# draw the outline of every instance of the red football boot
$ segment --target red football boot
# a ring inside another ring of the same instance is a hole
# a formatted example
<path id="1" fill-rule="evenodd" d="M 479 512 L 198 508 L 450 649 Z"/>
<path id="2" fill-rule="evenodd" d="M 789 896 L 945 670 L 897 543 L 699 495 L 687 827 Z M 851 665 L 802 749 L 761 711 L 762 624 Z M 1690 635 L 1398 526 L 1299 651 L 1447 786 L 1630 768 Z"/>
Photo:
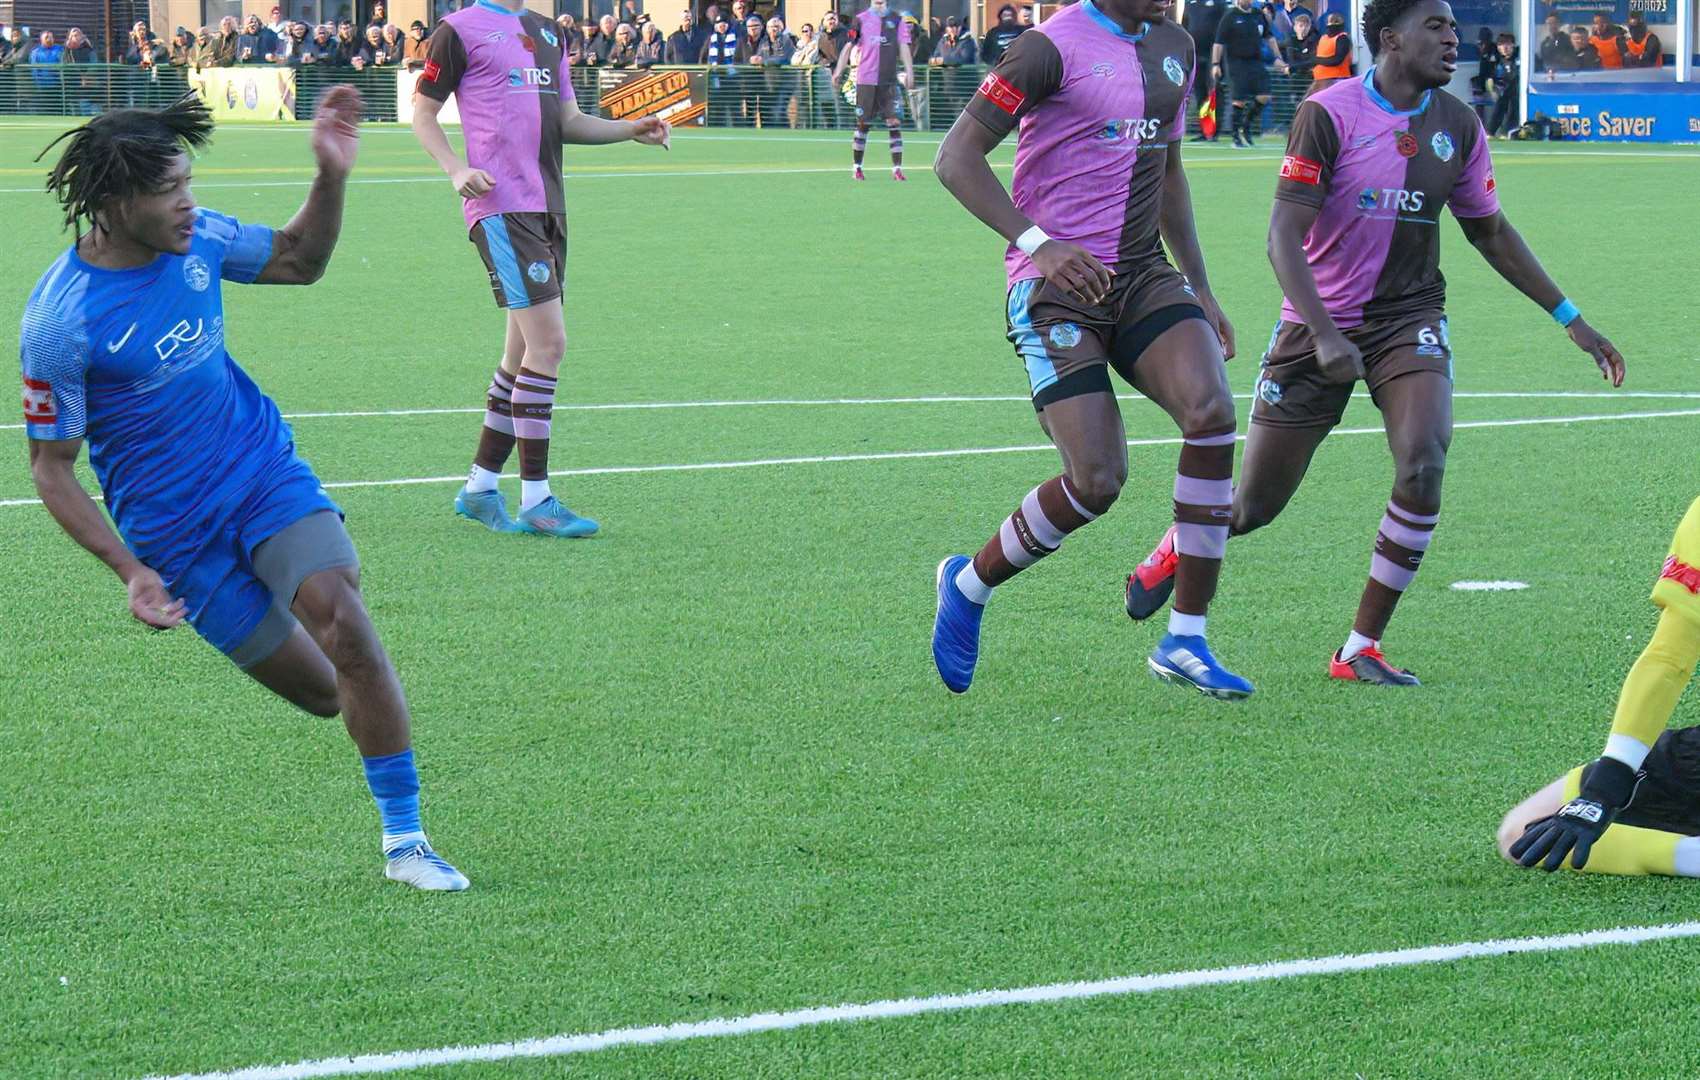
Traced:
<path id="1" fill-rule="evenodd" d="M 1337 650 L 1331 659 L 1329 667 L 1329 676 L 1334 679 L 1365 682 L 1378 685 L 1399 686 L 1421 686 L 1420 682 L 1414 674 L 1391 665 L 1377 646 L 1370 646 L 1365 648 L 1346 661 L 1341 658 L 1341 651 Z"/>
<path id="2" fill-rule="evenodd" d="M 1172 593 L 1178 557 L 1175 547 L 1176 526 L 1170 525 L 1154 551 L 1128 576 L 1125 593 L 1125 604 L 1128 615 L 1135 620 L 1147 619 L 1161 609 Z"/>

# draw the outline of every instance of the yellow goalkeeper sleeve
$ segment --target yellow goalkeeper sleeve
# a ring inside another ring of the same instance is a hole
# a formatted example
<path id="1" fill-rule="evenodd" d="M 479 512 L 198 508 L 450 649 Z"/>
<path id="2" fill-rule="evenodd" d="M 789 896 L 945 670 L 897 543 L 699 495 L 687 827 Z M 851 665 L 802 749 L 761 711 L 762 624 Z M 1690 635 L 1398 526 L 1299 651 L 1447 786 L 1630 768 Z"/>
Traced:
<path id="1" fill-rule="evenodd" d="M 1700 624 L 1668 606 L 1662 613 L 1654 635 L 1632 668 L 1622 688 L 1611 728 L 1612 736 L 1627 736 L 1649 749 L 1667 727 L 1670 716 L 1700 661 Z"/>
<path id="2" fill-rule="evenodd" d="M 1677 845 L 1684 837 L 1675 833 L 1615 823 L 1610 825 L 1592 847 L 1583 872 L 1632 876 L 1676 874 L 1676 859 Z M 1566 778 L 1564 796 L 1567 802 L 1579 793 L 1582 771 L 1580 767 L 1571 771 Z M 1568 856 L 1563 864 L 1565 869 L 1573 869 Z"/>

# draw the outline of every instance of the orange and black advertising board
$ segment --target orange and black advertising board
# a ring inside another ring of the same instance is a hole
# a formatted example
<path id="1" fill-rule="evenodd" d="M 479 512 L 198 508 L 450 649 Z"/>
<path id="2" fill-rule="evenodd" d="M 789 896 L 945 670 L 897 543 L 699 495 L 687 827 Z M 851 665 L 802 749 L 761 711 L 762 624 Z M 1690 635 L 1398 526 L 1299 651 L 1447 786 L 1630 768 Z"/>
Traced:
<path id="1" fill-rule="evenodd" d="M 599 104 L 604 117 L 617 120 L 634 119 L 655 115 L 675 126 L 704 126 L 707 105 L 706 77 L 703 71 L 626 69 L 601 71 Z"/>

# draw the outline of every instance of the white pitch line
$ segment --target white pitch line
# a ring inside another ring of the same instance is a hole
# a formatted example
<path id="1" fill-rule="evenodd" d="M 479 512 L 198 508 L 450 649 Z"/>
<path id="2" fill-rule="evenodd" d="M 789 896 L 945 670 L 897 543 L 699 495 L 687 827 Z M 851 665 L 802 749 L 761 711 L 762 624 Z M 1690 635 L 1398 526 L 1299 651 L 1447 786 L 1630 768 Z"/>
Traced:
<path id="1" fill-rule="evenodd" d="M 711 462 L 592 467 L 550 470 L 550 478 L 735 470 L 779 466 L 875 462 L 981 456 L 1054 451 L 1054 445 L 1047 444 L 784 457 Z M 1457 422 L 1453 429 L 1501 428 L 1700 416 L 1700 409 Z M 465 483 L 465 473 L 442 476 L 327 482 L 321 485 L 327 490 Z M 1129 447 L 1168 446 L 1180 445 L 1184 440 L 1175 437 L 1126 440 Z M 1335 428 L 1333 435 L 1384 435 L 1383 427 Z M 41 505 L 41 499 L 0 499 L 0 509 Z"/>
<path id="2" fill-rule="evenodd" d="M 594 403 L 556 403 L 554 412 L 640 411 L 780 407 L 835 407 L 1028 402 L 1031 398 L 1020 395 L 918 395 L 912 396 L 772 399 L 718 399 L 686 401 Z M 1700 391 L 1655 392 L 1649 391 L 1482 391 L 1478 392 L 1454 392 L 1454 399 L 1522 399 L 1545 400 L 1586 399 L 1700 400 Z M 282 414 L 285 420 L 367 418 L 393 418 L 419 416 L 484 414 L 483 407 L 421 407 L 387 410 L 309 411 Z M 1117 394 L 1119 401 L 1148 402 L 1143 395 L 1132 393 Z M 21 423 L 0 424 L 0 431 L 21 431 L 27 426 Z M 1254 400 L 1254 394 L 1234 394 L 1235 400 Z M 1354 400 L 1370 400 L 1370 395 L 1361 392 L 1353 395 Z"/>
<path id="3" fill-rule="evenodd" d="M 624 1028 L 503 1043 L 367 1054 L 169 1077 L 155 1075 L 148 1080 L 289 1080 L 408 1071 L 427 1067 L 584 1054 L 625 1046 L 645 1046 L 836 1024 L 974 1010 L 1020 1004 L 1051 1003 L 1456 962 L 1489 957 L 1567 951 L 1610 945 L 1627 945 L 1700 936 L 1700 922 L 1692 922 L 1463 943 L 1023 987 L 814 1007 L 692 1022 Z"/>

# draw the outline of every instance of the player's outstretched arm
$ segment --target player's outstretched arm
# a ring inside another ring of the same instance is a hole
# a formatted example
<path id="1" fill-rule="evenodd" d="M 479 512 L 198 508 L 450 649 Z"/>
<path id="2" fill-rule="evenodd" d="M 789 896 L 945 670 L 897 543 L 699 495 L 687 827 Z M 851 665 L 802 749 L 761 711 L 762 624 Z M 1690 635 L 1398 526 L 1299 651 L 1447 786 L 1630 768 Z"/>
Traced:
<path id="1" fill-rule="evenodd" d="M 1573 343 L 1593 358 L 1603 377 L 1615 387 L 1621 386 L 1625 376 L 1625 362 L 1613 344 L 1587 323 L 1548 274 L 1521 236 L 1501 211 L 1485 217 L 1461 217 L 1457 219 L 1467 239 L 1499 275 L 1540 306 L 1564 326 Z"/>
<path id="2" fill-rule="evenodd" d="M 318 168 L 305 202 L 285 227 L 274 232 L 272 256 L 255 280 L 263 284 L 309 284 L 322 278 L 339 237 L 345 201 L 347 179 L 356 160 L 363 101 L 355 87 L 346 84 L 331 87 L 319 100 L 310 141 Z"/>
<path id="3" fill-rule="evenodd" d="M 1320 213 L 1320 207 L 1279 198 L 1274 203 L 1267 245 L 1269 259 L 1286 298 L 1311 332 L 1315 341 L 1319 368 L 1326 377 L 1336 381 L 1353 381 L 1364 376 L 1361 352 L 1339 329 L 1327 311 L 1318 289 L 1304 249 L 1305 240 Z"/>
<path id="4" fill-rule="evenodd" d="M 1159 219 L 1160 234 L 1180 269 L 1197 295 L 1202 309 L 1216 331 L 1221 342 L 1225 358 L 1232 359 L 1236 351 L 1234 332 L 1211 289 L 1200 244 L 1197 236 L 1189 183 L 1182 162 L 1181 144 L 1177 141 L 1168 145 Z"/>
<path id="5" fill-rule="evenodd" d="M 76 542 L 108 566 L 126 585 L 131 613 L 142 622 L 159 629 L 168 629 L 183 621 L 186 609 L 183 600 L 171 598 L 158 574 L 139 562 L 113 530 L 100 510 L 75 477 L 74 466 L 83 444 L 82 438 L 55 440 L 29 440 L 29 455 L 32 478 L 43 503 L 59 525 Z"/>
<path id="6" fill-rule="evenodd" d="M 575 100 L 569 98 L 561 103 L 560 135 L 562 143 L 584 145 L 599 145 L 630 141 L 670 148 L 671 126 L 659 117 L 651 116 L 634 121 L 609 120 L 582 113 Z"/>
<path id="7" fill-rule="evenodd" d="M 1047 281 L 1089 303 L 1099 303 L 1111 287 L 1112 275 L 1096 257 L 1078 245 L 1049 238 L 1014 205 L 1009 193 L 987 162 L 987 156 L 1004 138 L 966 112 L 960 115 L 941 144 L 933 169 L 938 179 L 967 210 L 1010 243 L 1024 249 Z"/>

